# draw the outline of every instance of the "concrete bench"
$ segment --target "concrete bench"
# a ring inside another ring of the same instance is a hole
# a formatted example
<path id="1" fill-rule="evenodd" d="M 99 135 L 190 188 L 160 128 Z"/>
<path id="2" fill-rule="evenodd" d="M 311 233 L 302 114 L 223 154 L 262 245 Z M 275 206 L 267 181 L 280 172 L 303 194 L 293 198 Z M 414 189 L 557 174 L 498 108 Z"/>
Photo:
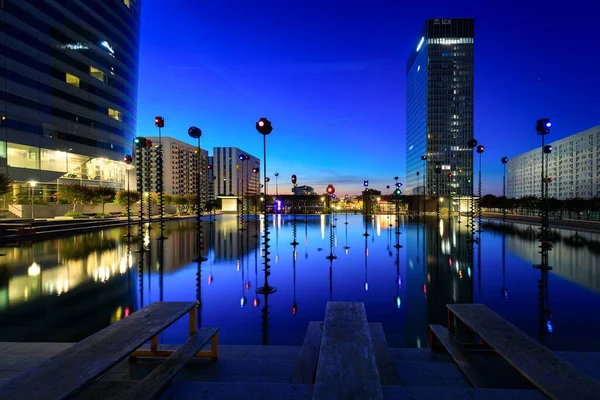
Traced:
<path id="1" fill-rule="evenodd" d="M 363 303 L 352 303 L 328 302 L 319 353 L 314 389 L 312 398 L 317 400 L 328 399 L 384 399 L 383 392 L 378 371 L 369 327 Z"/>
<path id="2" fill-rule="evenodd" d="M 218 349 L 218 328 L 203 328 L 196 332 L 196 303 L 184 302 L 156 302 L 132 314 L 128 317 L 110 326 L 79 342 L 73 346 L 0 385 L 0 398 L 33 400 L 37 399 L 90 398 L 102 398 L 104 391 L 98 388 L 106 387 L 106 382 L 95 381 L 128 356 L 168 357 L 147 377 L 137 385 L 127 384 L 128 390 L 120 393 L 122 398 L 151 398 L 161 390 L 188 360 L 195 356 L 208 356 L 216 360 Z M 190 339 L 176 351 L 161 351 L 158 347 L 158 334 L 186 314 L 190 315 Z M 205 354 L 199 350 L 211 340 L 211 350 Z M 136 350 L 150 340 L 150 350 Z"/>
<path id="3" fill-rule="evenodd" d="M 455 319 L 459 321 L 481 338 L 484 344 L 497 353 L 547 396 L 553 399 L 600 399 L 600 383 L 578 369 L 535 340 L 482 304 L 448 304 L 448 326 L 450 333 L 454 333 Z"/>

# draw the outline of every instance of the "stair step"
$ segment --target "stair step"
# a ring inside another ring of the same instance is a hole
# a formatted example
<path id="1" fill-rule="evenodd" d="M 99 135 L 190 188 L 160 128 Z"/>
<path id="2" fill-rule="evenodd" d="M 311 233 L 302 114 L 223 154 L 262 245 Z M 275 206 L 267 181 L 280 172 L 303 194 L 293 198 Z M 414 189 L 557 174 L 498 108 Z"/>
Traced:
<path id="1" fill-rule="evenodd" d="M 399 385 L 400 383 L 396 366 L 387 342 L 383 327 L 381 323 L 369 323 L 370 332 L 378 371 L 382 385 L 386 386 L 391 385 Z"/>
<path id="2" fill-rule="evenodd" d="M 435 400 L 441 399 L 448 400 L 460 400 L 464 399 L 485 400 L 509 399 L 512 400 L 543 400 L 548 398 L 540 392 L 536 390 L 498 389 L 483 389 L 442 387 L 420 386 L 387 386 L 383 388 L 384 395 L 386 400 L 402 400 L 406 399 Z"/>
<path id="3" fill-rule="evenodd" d="M 176 399 L 181 400 L 206 398 L 213 400 L 229 400 L 234 399 L 255 400 L 276 399 L 305 400 L 311 398 L 313 386 L 308 384 L 272 383 L 258 383 L 246 382 L 242 383 L 220 382 L 172 382 L 158 397 L 158 399 Z"/>

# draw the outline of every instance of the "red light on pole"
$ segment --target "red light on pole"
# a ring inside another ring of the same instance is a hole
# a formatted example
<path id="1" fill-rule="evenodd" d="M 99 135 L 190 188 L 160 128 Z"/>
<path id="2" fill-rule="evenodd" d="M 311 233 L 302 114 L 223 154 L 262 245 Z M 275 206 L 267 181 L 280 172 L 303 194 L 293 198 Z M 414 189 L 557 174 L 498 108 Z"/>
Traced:
<path id="1" fill-rule="evenodd" d="M 159 128 L 163 128 L 164 126 L 164 118 L 160 116 L 156 116 L 155 119 L 155 126 Z"/>
<path id="2" fill-rule="evenodd" d="M 335 189 L 333 185 L 331 184 L 329 184 L 326 189 L 326 192 L 331 195 L 334 193 L 335 193 Z"/>

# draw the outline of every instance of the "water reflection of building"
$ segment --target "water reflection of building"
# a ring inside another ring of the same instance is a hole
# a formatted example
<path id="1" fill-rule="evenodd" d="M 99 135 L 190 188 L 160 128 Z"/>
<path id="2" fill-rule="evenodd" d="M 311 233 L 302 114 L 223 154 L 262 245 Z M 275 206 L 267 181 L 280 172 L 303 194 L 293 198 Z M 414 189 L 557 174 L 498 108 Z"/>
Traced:
<path id="1" fill-rule="evenodd" d="M 427 295 L 428 323 L 445 325 L 447 321 L 447 312 L 446 305 L 452 303 L 473 303 L 473 268 L 469 263 L 469 254 L 471 247 L 467 242 L 468 234 L 465 224 L 457 224 L 456 219 L 442 219 L 427 226 L 426 233 Z"/>
<path id="2" fill-rule="evenodd" d="M 597 261 L 600 257 L 598 235 L 593 233 L 566 231 L 568 230 L 553 230 L 551 242 L 553 247 L 549 254 L 549 265 L 553 268 L 552 273 L 600 293 L 600 271 L 597 267 Z M 539 250 L 538 227 L 530 225 L 511 224 L 507 225 L 507 250 L 533 265 L 538 264 L 540 259 Z M 500 224 L 490 223 L 485 225 L 483 229 L 496 230 L 501 230 Z"/>
<path id="3" fill-rule="evenodd" d="M 424 229 L 423 224 L 415 224 L 410 227 L 406 237 L 406 246 L 405 250 L 407 255 L 406 280 L 406 346 L 419 348 L 426 345 L 428 332 L 422 328 L 427 326 L 427 314 L 425 311 L 427 307 L 426 277 L 427 273 L 424 260 L 425 252 Z"/>
<path id="4" fill-rule="evenodd" d="M 217 234 L 213 236 L 214 244 L 213 242 L 214 261 L 228 261 L 237 260 L 242 256 L 256 250 L 252 246 L 248 246 L 246 243 L 255 244 L 253 236 L 255 234 L 254 223 L 252 219 L 248 223 L 244 223 L 245 230 L 240 231 L 239 218 L 233 215 L 226 215 L 216 221 L 216 230 Z M 241 245 L 243 241 L 244 246 Z"/>
<path id="5" fill-rule="evenodd" d="M 0 340 L 41 341 L 78 341 L 113 322 L 132 310 L 133 300 L 129 297 L 135 284 L 131 269 L 133 259 L 126 246 L 120 245 L 117 238 L 123 234 L 121 230 L 102 232 L 52 240 L 23 247 L 2 249 L 7 255 L 0 260 L 3 264 L 0 276 Z"/>

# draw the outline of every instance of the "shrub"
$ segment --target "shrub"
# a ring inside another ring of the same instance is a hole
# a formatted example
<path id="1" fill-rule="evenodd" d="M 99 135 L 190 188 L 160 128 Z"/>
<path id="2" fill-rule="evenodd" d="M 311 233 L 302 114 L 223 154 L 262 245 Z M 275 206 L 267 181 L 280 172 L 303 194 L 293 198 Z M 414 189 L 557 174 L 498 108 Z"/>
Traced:
<path id="1" fill-rule="evenodd" d="M 78 212 L 73 212 L 71 211 L 66 213 L 65 212 L 64 216 L 69 217 L 79 217 L 83 216 L 83 214 Z"/>

